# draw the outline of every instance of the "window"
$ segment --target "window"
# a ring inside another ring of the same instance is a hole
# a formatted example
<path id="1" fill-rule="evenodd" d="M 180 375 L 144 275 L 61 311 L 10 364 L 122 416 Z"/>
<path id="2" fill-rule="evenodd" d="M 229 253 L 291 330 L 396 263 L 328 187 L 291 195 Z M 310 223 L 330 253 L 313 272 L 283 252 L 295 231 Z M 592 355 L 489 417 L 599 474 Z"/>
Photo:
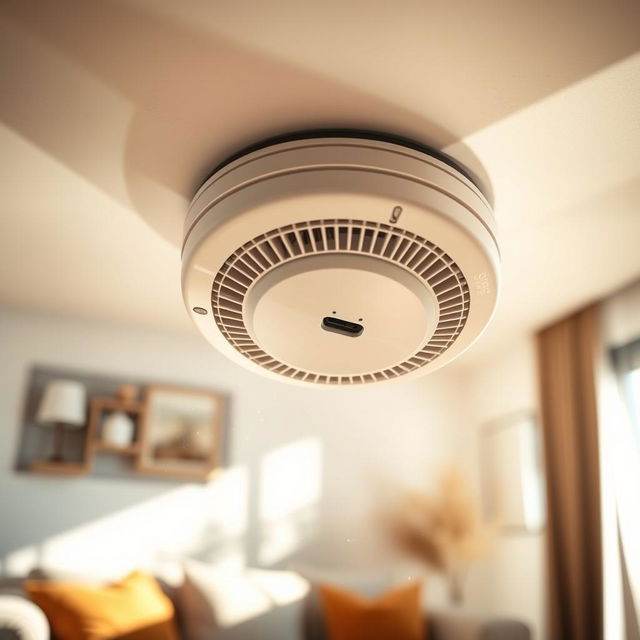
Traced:
<path id="1" fill-rule="evenodd" d="M 627 633 L 626 637 L 640 637 L 640 547 L 637 542 L 640 538 L 640 512 L 637 507 L 640 488 L 640 338 L 635 341 L 613 350 L 612 354 L 619 384 L 618 402 L 619 411 L 614 410 L 606 424 L 605 445 L 611 456 L 609 468 L 615 487 L 615 524 L 620 545 L 620 562 L 623 590 L 623 610 Z"/>
<path id="2" fill-rule="evenodd" d="M 619 378 L 621 388 L 629 413 L 634 428 L 635 436 L 640 447 L 640 338 L 629 344 L 614 350 L 613 357 L 615 365 Z"/>

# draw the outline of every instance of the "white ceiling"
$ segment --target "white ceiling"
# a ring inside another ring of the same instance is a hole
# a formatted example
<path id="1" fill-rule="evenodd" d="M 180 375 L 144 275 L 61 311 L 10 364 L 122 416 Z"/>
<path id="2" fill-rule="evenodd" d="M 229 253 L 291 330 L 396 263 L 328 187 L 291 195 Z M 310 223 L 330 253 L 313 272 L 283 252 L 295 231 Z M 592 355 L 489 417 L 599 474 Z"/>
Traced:
<path id="1" fill-rule="evenodd" d="M 45 309 L 178 330 L 192 330 L 180 297 L 180 229 L 187 201 L 207 172 L 228 154 L 261 138 L 302 128 L 337 127 L 370 128 L 408 136 L 447 151 L 474 171 L 494 197 L 503 253 L 504 290 L 493 325 L 463 359 L 463 365 L 475 363 L 508 338 L 534 329 L 640 275 L 640 8 L 637 0 L 542 2 L 511 0 L 487 2 L 299 2 L 133 1 L 33 0 L 0 4 L 0 176 L 3 199 L 0 214 L 0 304 Z"/>

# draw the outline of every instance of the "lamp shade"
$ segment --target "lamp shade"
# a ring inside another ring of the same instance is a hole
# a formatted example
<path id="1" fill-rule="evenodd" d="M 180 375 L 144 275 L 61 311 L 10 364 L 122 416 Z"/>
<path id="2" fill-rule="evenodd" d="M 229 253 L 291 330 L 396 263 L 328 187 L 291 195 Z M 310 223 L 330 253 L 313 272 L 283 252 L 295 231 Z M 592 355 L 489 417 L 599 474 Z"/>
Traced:
<path id="1" fill-rule="evenodd" d="M 71 426 L 84 426 L 86 419 L 86 392 L 84 386 L 78 382 L 66 380 L 56 380 L 47 384 L 37 414 L 37 421 L 43 423 L 61 423 Z"/>

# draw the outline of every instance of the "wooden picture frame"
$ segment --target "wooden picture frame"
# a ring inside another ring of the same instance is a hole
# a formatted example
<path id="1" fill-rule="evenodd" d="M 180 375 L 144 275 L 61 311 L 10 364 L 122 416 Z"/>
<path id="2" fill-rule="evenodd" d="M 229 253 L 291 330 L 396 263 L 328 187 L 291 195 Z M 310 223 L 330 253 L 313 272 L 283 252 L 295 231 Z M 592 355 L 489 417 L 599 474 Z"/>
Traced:
<path id="1" fill-rule="evenodd" d="M 150 385 L 145 389 L 144 406 L 141 418 L 140 448 L 136 463 L 136 472 L 160 476 L 199 480 L 206 480 L 219 468 L 221 461 L 223 424 L 225 411 L 225 396 L 211 391 L 164 385 Z"/>

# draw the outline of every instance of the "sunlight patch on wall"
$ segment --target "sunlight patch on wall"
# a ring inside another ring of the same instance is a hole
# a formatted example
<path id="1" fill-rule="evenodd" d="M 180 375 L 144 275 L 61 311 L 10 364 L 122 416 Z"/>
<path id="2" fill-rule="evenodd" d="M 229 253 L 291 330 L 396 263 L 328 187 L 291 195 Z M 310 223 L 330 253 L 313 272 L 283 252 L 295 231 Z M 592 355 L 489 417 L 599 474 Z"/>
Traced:
<path id="1" fill-rule="evenodd" d="M 202 516 L 206 525 L 217 527 L 218 536 L 225 538 L 242 536 L 246 531 L 248 525 L 249 491 L 248 470 L 244 467 L 233 467 L 224 471 L 213 481 L 202 487 L 201 503 Z"/>
<path id="2" fill-rule="evenodd" d="M 28 547 L 8 554 L 5 559 L 5 569 L 8 573 L 24 575 L 34 568 L 39 567 L 49 571 L 73 574 L 90 574 L 99 579 L 116 579 L 136 568 L 148 569 L 171 581 L 176 581 L 181 577 L 180 559 L 185 556 L 223 548 L 246 531 L 248 520 L 248 477 L 246 468 L 234 467 L 221 473 L 211 482 L 205 485 L 185 485 L 152 499 L 46 539 L 37 547 Z"/>
<path id="3" fill-rule="evenodd" d="M 39 565 L 39 556 L 37 546 L 28 546 L 12 552 L 5 557 L 3 564 L 3 571 L 2 575 L 11 576 L 25 576 L 33 569 Z"/>
<path id="4" fill-rule="evenodd" d="M 261 563 L 269 565 L 280 560 L 302 545 L 304 540 L 308 539 L 318 515 L 318 504 L 322 490 L 322 448 L 318 438 L 308 438 L 279 448 L 264 457 L 260 466 L 260 482 L 259 513 L 262 536 L 258 555 Z"/>

